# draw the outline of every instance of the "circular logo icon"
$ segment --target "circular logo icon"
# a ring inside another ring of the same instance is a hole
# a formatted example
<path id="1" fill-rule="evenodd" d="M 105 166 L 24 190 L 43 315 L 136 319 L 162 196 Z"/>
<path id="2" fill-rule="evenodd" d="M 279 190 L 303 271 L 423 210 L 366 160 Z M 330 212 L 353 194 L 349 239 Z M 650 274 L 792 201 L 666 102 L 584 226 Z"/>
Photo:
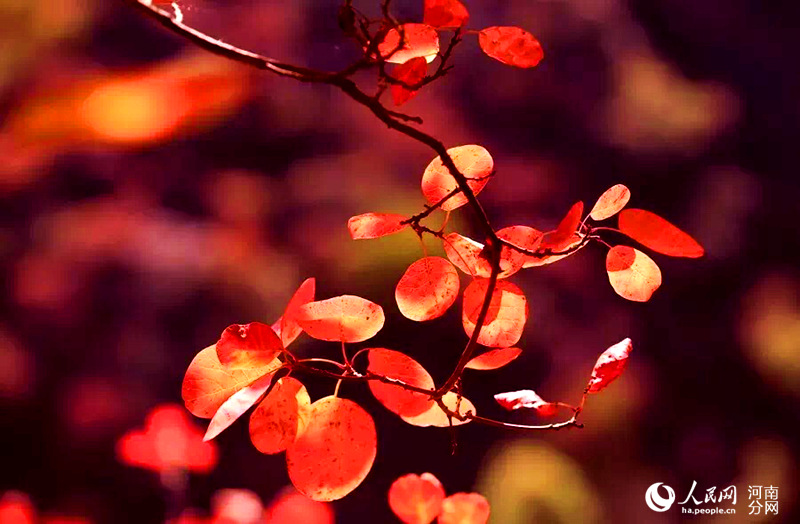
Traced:
<path id="1" fill-rule="evenodd" d="M 665 512 L 671 507 L 675 500 L 675 493 L 672 488 L 659 482 L 651 485 L 646 491 L 645 500 L 648 507 L 655 512 Z M 667 493 L 667 497 L 665 498 L 660 495 L 658 489 L 662 484 Z"/>

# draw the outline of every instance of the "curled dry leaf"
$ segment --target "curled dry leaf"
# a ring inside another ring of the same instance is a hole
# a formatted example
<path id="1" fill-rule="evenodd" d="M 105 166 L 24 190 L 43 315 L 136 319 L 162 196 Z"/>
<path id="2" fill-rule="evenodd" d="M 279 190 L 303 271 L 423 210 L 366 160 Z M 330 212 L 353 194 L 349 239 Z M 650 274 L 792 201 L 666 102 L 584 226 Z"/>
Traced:
<path id="1" fill-rule="evenodd" d="M 360 342 L 368 339 L 377 334 L 383 326 L 385 321 L 384 312 L 379 305 L 360 297 L 349 295 L 343 295 L 320 301 L 310 302 L 301 306 L 296 317 L 298 323 L 310 336 L 319 340 L 349 342 Z"/>
<path id="2" fill-rule="evenodd" d="M 580 226 L 583 209 L 583 202 L 576 202 L 570 209 L 561 221 L 555 231 L 546 235 L 542 242 L 542 246 L 550 249 L 555 252 L 559 252 L 565 250 L 567 245 L 573 242 L 579 226 Z"/>
<path id="3" fill-rule="evenodd" d="M 262 376 L 277 370 L 282 364 L 277 358 L 262 367 L 237 369 L 226 368 L 220 363 L 215 346 L 209 346 L 197 354 L 187 369 L 182 386 L 182 397 L 188 410 L 196 416 L 203 418 L 211 418 L 228 398 L 241 389 L 246 387 Z"/>
<path id="4" fill-rule="evenodd" d="M 482 190 L 492 176 L 494 165 L 492 157 L 486 149 L 478 145 L 465 145 L 448 149 L 447 153 L 452 159 L 458 171 L 466 177 L 468 185 L 476 196 Z M 435 205 L 452 192 L 458 188 L 458 184 L 443 163 L 440 157 L 436 157 L 426 168 L 422 178 L 422 192 L 430 205 Z M 464 195 L 459 193 L 450 197 L 440 206 L 443 211 L 451 211 L 467 203 L 467 199 Z"/>
<path id="5" fill-rule="evenodd" d="M 671 223 L 654 213 L 640 209 L 628 209 L 621 212 L 619 216 L 619 229 L 626 235 L 652 250 L 669 256 L 695 258 L 703 256 L 704 248 L 692 237 Z"/>
<path id="6" fill-rule="evenodd" d="M 304 385 L 296 379 L 289 377 L 279 379 L 272 390 L 251 415 L 249 429 L 251 440 L 256 448 L 261 452 L 267 454 L 273 454 L 283 451 L 292 444 L 308 422 L 308 416 L 311 403 L 309 395 Z"/>
<path id="7" fill-rule="evenodd" d="M 439 29 L 464 27 L 467 24 L 469 17 L 468 11 L 464 4 L 457 0 L 425 0 L 424 5 L 424 14 L 423 19 L 424 23 Z"/>
<path id="8" fill-rule="evenodd" d="M 540 416 L 552 416 L 556 414 L 558 410 L 558 405 L 544 401 L 538 394 L 531 390 L 522 390 L 518 391 L 502 393 L 493 396 L 499 405 L 508 410 L 515 410 L 523 408 L 535 410 Z"/>
<path id="9" fill-rule="evenodd" d="M 632 347 L 631 338 L 627 338 L 610 347 L 601 354 L 596 363 L 593 369 L 591 377 L 586 390 L 587 393 L 596 393 L 600 391 L 619 376 L 625 369 Z"/>
<path id="10" fill-rule="evenodd" d="M 490 513 L 490 507 L 488 501 L 481 495 L 477 493 L 456 493 L 446 498 L 442 503 L 442 509 L 437 521 L 440 524 L 487 524 Z"/>
<path id="11" fill-rule="evenodd" d="M 397 80 L 404 82 L 407 86 L 414 86 L 420 83 L 425 78 L 427 70 L 427 60 L 423 57 L 416 57 L 398 66 L 391 72 L 391 76 Z M 400 106 L 415 96 L 417 92 L 402 85 L 392 84 L 390 89 L 393 102 L 396 106 Z"/>
<path id="12" fill-rule="evenodd" d="M 356 240 L 361 239 L 372 239 L 377 238 L 398 232 L 406 228 L 409 224 L 401 224 L 407 217 L 398 214 L 380 213 L 366 213 L 351 217 L 348 221 L 348 229 L 352 238 Z"/>
<path id="13" fill-rule="evenodd" d="M 480 345 L 497 348 L 509 347 L 517 343 L 522 335 L 528 315 L 527 301 L 521 290 L 513 284 L 505 280 L 497 281 L 491 300 L 486 318 L 477 340 Z M 462 321 L 466 334 L 471 337 L 475 328 L 478 316 L 485 297 L 489 281 L 485 279 L 476 279 L 464 290 Z"/>
<path id="14" fill-rule="evenodd" d="M 590 217 L 594 220 L 599 221 L 604 220 L 620 212 L 627 204 L 631 195 L 630 191 L 624 184 L 617 184 L 605 191 L 599 198 L 593 207 L 590 213 Z"/>
<path id="15" fill-rule="evenodd" d="M 430 473 L 423 473 L 422 475 L 408 474 L 396 479 L 392 484 L 388 493 L 388 499 L 390 507 L 397 517 L 406 524 L 429 524 L 439 515 L 445 495 L 445 491 L 440 481 Z"/>
<path id="16" fill-rule="evenodd" d="M 307 278 L 299 287 L 290 300 L 283 315 L 278 323 L 280 326 L 280 338 L 285 348 L 298 337 L 302 330 L 297 321 L 297 315 L 301 306 L 314 300 L 315 294 L 315 278 Z"/>
<path id="17" fill-rule="evenodd" d="M 374 348 L 368 350 L 368 371 L 375 374 L 398 380 L 410 385 L 425 389 L 434 390 L 434 381 L 428 372 L 416 361 L 403 353 L 383 348 Z M 420 393 L 406 390 L 399 386 L 372 380 L 368 384 L 371 391 L 377 400 L 385 407 L 394 413 L 401 416 L 416 416 L 428 410 L 434 405 L 434 401 L 427 395 Z"/>
<path id="18" fill-rule="evenodd" d="M 492 26 L 479 31 L 479 45 L 485 54 L 507 65 L 523 68 L 535 67 L 543 58 L 544 54 L 540 43 L 532 34 L 518 27 L 500 26 Z"/>
<path id="19" fill-rule="evenodd" d="M 371 469 L 376 453 L 376 430 L 371 416 L 352 400 L 329 396 L 316 401 L 310 406 L 308 422 L 304 430 L 287 450 L 286 456 L 288 473 L 293 485 L 302 493 L 313 500 L 328 501 L 340 499 L 350 493 L 363 481 Z"/>
<path id="20" fill-rule="evenodd" d="M 417 321 L 426 321 L 440 317 L 450 308 L 457 298 L 460 286 L 460 281 L 457 271 L 449 261 L 441 257 L 429 256 L 412 263 L 401 278 L 396 287 L 395 296 L 398 307 L 405 317 Z"/>
<path id="21" fill-rule="evenodd" d="M 631 301 L 643 302 L 648 301 L 661 284 L 662 280 L 660 269 L 654 261 L 644 253 L 634 248 L 618 245 L 609 250 L 606 260 L 606 268 L 611 285 L 617 294 Z"/>
<path id="22" fill-rule="evenodd" d="M 248 386 L 240 390 L 235 393 L 225 401 L 212 418 L 210 422 L 203 440 L 207 441 L 214 438 L 227 428 L 256 403 L 269 388 L 272 382 L 274 372 L 263 376 Z"/>
<path id="23" fill-rule="evenodd" d="M 491 350 L 475 357 L 470 360 L 465 367 L 466 369 L 481 370 L 492 370 L 501 368 L 517 358 L 523 351 L 518 348 L 510 347 L 508 348 L 500 348 Z"/>
<path id="24" fill-rule="evenodd" d="M 445 427 L 462 425 L 471 422 L 471 419 L 460 420 L 454 417 L 449 417 L 436 402 L 429 409 L 415 416 L 400 416 L 404 421 L 409 424 L 422 427 Z M 441 399 L 447 409 L 464 417 L 467 413 L 478 414 L 473 404 L 465 397 L 459 397 L 456 393 L 451 391 L 445 394 Z"/>
<path id="25" fill-rule="evenodd" d="M 402 64 L 414 58 L 422 57 L 429 63 L 433 61 L 439 52 L 439 39 L 437 31 L 432 27 L 426 24 L 413 23 L 401 24 L 399 29 L 393 28 L 388 31 L 383 41 L 378 46 L 378 52 L 388 63 Z M 401 46 L 401 31 L 403 40 Z"/>
<path id="26" fill-rule="evenodd" d="M 280 339 L 270 326 L 257 322 L 253 322 L 245 325 L 234 324 L 225 329 L 216 345 L 217 357 L 222 365 L 231 369 L 254 368 L 269 364 L 283 350 L 283 345 Z"/>

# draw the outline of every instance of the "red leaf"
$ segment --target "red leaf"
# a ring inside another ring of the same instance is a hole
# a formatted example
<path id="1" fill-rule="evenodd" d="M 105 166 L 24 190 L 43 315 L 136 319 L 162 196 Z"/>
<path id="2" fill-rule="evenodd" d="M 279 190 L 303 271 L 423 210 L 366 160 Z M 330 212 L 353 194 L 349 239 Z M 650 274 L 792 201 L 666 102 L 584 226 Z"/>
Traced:
<path id="1" fill-rule="evenodd" d="M 536 267 L 551 264 L 574 254 L 585 245 L 584 240 L 584 235 L 575 232 L 567 241 L 562 244 L 560 249 L 555 251 L 562 252 L 566 252 L 566 254 L 554 255 L 550 255 L 539 257 L 528 257 L 522 267 L 525 268 Z M 548 247 L 548 241 L 556 232 L 553 232 L 543 235 L 542 248 Z M 582 246 L 573 251 L 569 251 L 577 246 Z"/>
<path id="2" fill-rule="evenodd" d="M 521 290 L 516 286 L 505 280 L 497 282 L 493 293 L 484 325 L 478 337 L 477 342 L 482 345 L 492 347 L 510 347 L 518 342 L 522 334 L 528 315 L 527 301 Z M 467 335 L 471 336 L 476 326 L 477 318 L 485 297 L 488 286 L 488 279 L 475 279 L 464 291 L 462 322 Z"/>
<path id="3" fill-rule="evenodd" d="M 410 416 L 400 416 L 404 421 L 409 424 L 422 427 L 445 427 L 462 425 L 471 422 L 471 419 L 460 420 L 456 418 L 450 419 L 437 403 L 433 403 L 431 407 L 418 415 Z M 477 412 L 473 404 L 465 397 L 459 397 L 456 393 L 451 391 L 445 394 L 441 400 L 451 412 L 458 413 L 463 417 L 469 412 L 476 414 Z"/>
<path id="4" fill-rule="evenodd" d="M 251 440 L 256 448 L 261 452 L 267 454 L 279 453 L 292 444 L 308 422 L 309 409 L 311 404 L 308 392 L 302 383 L 292 377 L 282 377 L 275 386 L 251 415 L 249 429 Z"/>
<path id="5" fill-rule="evenodd" d="M 370 471 L 376 454 L 376 434 L 374 422 L 369 414 L 353 401 L 330 396 L 314 402 L 310 408 L 308 425 L 288 449 L 286 455 L 288 474 L 295 487 L 302 493 L 313 500 L 322 501 L 337 500 L 347 495 L 361 483 Z"/>
<path id="6" fill-rule="evenodd" d="M 640 209 L 628 209 L 621 212 L 619 216 L 619 228 L 623 233 L 645 246 L 655 251 L 669 256 L 695 258 L 703 256 L 704 249 L 695 239 L 677 227 L 654 213 Z"/>
<path id="7" fill-rule="evenodd" d="M 459 0 L 425 0 L 424 5 L 424 15 L 423 20 L 425 24 L 441 29 L 462 27 L 466 25 L 469 18 L 469 14 L 467 8 Z"/>
<path id="8" fill-rule="evenodd" d="M 311 500 L 302 494 L 291 488 L 282 491 L 270 504 L 265 513 L 266 517 L 264 524 L 334 524 L 334 513 L 330 504 Z M 216 524 L 234 524 L 225 522 Z"/>
<path id="9" fill-rule="evenodd" d="M 4 493 L 0 499 L 0 522 L 11 524 L 34 524 L 36 521 L 36 510 L 29 497 L 23 493 L 14 491 L 9 491 Z"/>
<path id="10" fill-rule="evenodd" d="M 403 82 L 407 85 L 412 86 L 418 84 L 425 78 L 427 70 L 427 60 L 423 57 L 416 57 L 396 67 L 391 73 L 392 77 Z M 397 106 L 402 105 L 416 95 L 417 90 L 412 90 L 407 88 L 402 85 L 392 84 L 390 88 L 393 102 Z"/>
<path id="11" fill-rule="evenodd" d="M 445 497 L 445 491 L 440 481 L 430 473 L 423 473 L 422 475 L 408 474 L 396 479 L 392 484 L 388 493 L 388 499 L 390 507 L 397 517 L 406 524 L 429 524 L 440 514 L 442 502 Z"/>
<path id="12" fill-rule="evenodd" d="M 379 305 L 360 297 L 349 295 L 343 295 L 325 300 L 308 303 L 300 306 L 297 317 L 297 322 L 310 336 L 319 340 L 349 342 L 360 342 L 368 339 L 375 335 L 383 327 L 385 319 L 383 311 Z"/>
<path id="13" fill-rule="evenodd" d="M 631 338 L 627 338 L 610 347 L 601 354 L 594 366 L 590 380 L 587 386 L 587 393 L 596 393 L 600 391 L 619 376 L 625 369 L 632 346 Z"/>
<path id="14" fill-rule="evenodd" d="M 576 202 L 570 209 L 560 222 L 555 232 L 549 234 L 545 236 L 542 242 L 542 246 L 557 252 L 564 250 L 566 246 L 573 242 L 576 233 L 580 224 L 583 211 L 583 202 Z"/>
<path id="15" fill-rule="evenodd" d="M 350 234 L 353 239 L 372 239 L 377 238 L 398 232 L 405 228 L 409 225 L 400 223 L 408 218 L 398 214 L 374 213 L 367 213 L 351 217 L 348 221 L 348 227 Z"/>
<path id="16" fill-rule="evenodd" d="M 506 365 L 517 358 L 523 351 L 518 348 L 500 348 L 486 352 L 471 359 L 465 367 L 466 369 L 481 370 L 492 370 L 500 368 Z"/>
<path id="17" fill-rule="evenodd" d="M 654 261 L 644 253 L 631 247 L 618 245 L 609 250 L 606 260 L 606 268 L 611 285 L 617 294 L 631 301 L 643 302 L 648 301 L 661 284 L 662 280 L 660 269 Z"/>
<path id="18" fill-rule="evenodd" d="M 543 234 L 539 231 L 531 227 L 525 226 L 510 226 L 497 231 L 497 236 L 501 239 L 506 241 L 529 252 L 536 252 L 542 243 L 543 239 Z M 497 278 L 505 278 L 525 267 L 530 260 L 538 260 L 537 257 L 530 256 L 508 247 L 503 246 L 501 253 L 501 273 Z"/>
<path id="19" fill-rule="evenodd" d="M 437 31 L 428 25 L 416 23 L 408 23 L 400 26 L 403 36 L 403 42 L 401 46 L 401 32 L 394 28 L 388 31 L 383 41 L 378 46 L 378 51 L 385 60 L 390 63 L 402 64 L 414 58 L 421 57 L 425 58 L 428 63 L 433 61 L 439 52 L 439 39 Z"/>
<path id="20" fill-rule="evenodd" d="M 538 40 L 528 32 L 518 27 L 507 27 L 496 26 L 483 29 L 479 33 L 479 45 L 485 54 L 507 65 L 523 68 L 535 67 L 544 57 L 542 48 Z"/>
<path id="21" fill-rule="evenodd" d="M 465 145 L 448 149 L 447 153 L 452 159 L 458 171 L 468 179 L 467 184 L 476 195 L 481 191 L 488 182 L 493 172 L 494 166 L 492 157 L 486 149 L 478 145 Z M 456 181 L 444 165 L 440 157 L 436 157 L 427 167 L 422 178 L 422 192 L 430 205 L 435 205 L 452 192 L 457 189 L 458 185 Z M 459 193 L 449 198 L 440 206 L 443 211 L 451 211 L 467 203 L 466 197 Z"/>
<path id="22" fill-rule="evenodd" d="M 558 405 L 544 401 L 538 394 L 531 390 L 520 390 L 520 391 L 501 393 L 494 396 L 495 400 L 504 408 L 508 410 L 515 410 L 523 408 L 535 410 L 540 416 L 552 416 L 556 414 L 558 410 Z"/>
<path id="23" fill-rule="evenodd" d="M 266 366 L 275 359 L 283 348 L 280 338 L 275 333 L 270 326 L 257 322 L 253 322 L 245 325 L 234 324 L 225 329 L 216 345 L 217 356 L 221 364 L 226 367 L 232 369 L 254 368 Z"/>
<path id="24" fill-rule="evenodd" d="M 458 295 L 460 284 L 458 273 L 451 263 L 440 257 L 425 257 L 411 264 L 397 284 L 395 295 L 398 306 L 402 314 L 407 318 L 417 321 L 426 321 L 440 317 L 452 306 Z"/>
<path id="25" fill-rule="evenodd" d="M 590 217 L 594 220 L 599 221 L 604 220 L 614 215 L 623 209 L 630 199 L 631 194 L 629 189 L 624 184 L 617 184 L 605 191 L 599 198 L 593 207 L 590 213 Z"/>
<path id="26" fill-rule="evenodd" d="M 489 278 L 491 271 L 491 264 L 481 254 L 485 246 L 469 238 L 456 233 L 449 233 L 443 239 L 443 247 L 448 258 L 456 267 L 466 274 L 475 277 Z"/>
<path id="27" fill-rule="evenodd" d="M 305 304 L 314 300 L 315 294 L 315 278 L 308 278 L 300 285 L 288 303 L 283 315 L 278 323 L 280 326 L 280 337 L 285 348 L 298 337 L 302 330 L 297 321 L 297 317 L 300 307 Z"/>
<path id="28" fill-rule="evenodd" d="M 368 357 L 369 361 L 368 372 L 399 380 L 413 386 L 425 389 L 434 390 L 434 382 L 430 375 L 420 364 L 410 357 L 400 352 L 382 348 L 369 349 Z M 416 416 L 428 410 L 435 403 L 428 395 L 403 389 L 399 386 L 373 380 L 368 383 L 370 390 L 378 401 L 389 410 L 401 416 Z"/>
<path id="29" fill-rule="evenodd" d="M 236 392 L 223 403 L 210 422 L 203 440 L 207 441 L 214 438 L 227 428 L 256 403 L 267 390 L 271 384 L 274 373 L 270 373 L 263 376 L 250 385 Z"/>
<path id="30" fill-rule="evenodd" d="M 490 512 L 490 507 L 488 502 L 482 495 L 475 493 L 456 493 L 445 499 L 442 504 L 442 510 L 437 521 L 440 524 L 486 524 L 489 518 Z"/>

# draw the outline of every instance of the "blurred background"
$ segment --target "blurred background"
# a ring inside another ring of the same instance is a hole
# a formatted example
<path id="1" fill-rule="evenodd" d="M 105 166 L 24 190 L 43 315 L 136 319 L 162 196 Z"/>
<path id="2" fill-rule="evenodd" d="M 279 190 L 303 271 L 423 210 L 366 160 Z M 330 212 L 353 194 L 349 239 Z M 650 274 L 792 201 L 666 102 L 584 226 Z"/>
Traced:
<path id="1" fill-rule="evenodd" d="M 800 120 L 800 71 L 797 67 L 799 3 L 752 0 L 518 0 L 503 2 L 466 1 L 474 30 L 491 25 L 520 25 L 541 40 L 546 59 L 534 70 L 512 69 L 482 55 L 473 36 L 458 46 L 450 75 L 426 88 L 403 108 L 425 119 L 424 129 L 450 146 L 479 143 L 492 152 L 498 174 L 480 195 L 496 228 L 520 224 L 551 230 L 575 200 L 591 205 L 607 187 L 622 182 L 633 190 L 632 206 L 652 209 L 699 239 L 708 254 L 698 261 L 655 256 L 665 281 L 648 304 L 629 303 L 613 293 L 604 270 L 605 250 L 595 245 L 560 263 L 526 271 L 512 279 L 527 293 L 531 312 L 517 362 L 501 370 L 468 376 L 463 385 L 480 413 L 535 424 L 534 415 L 502 413 L 493 393 L 530 388 L 548 399 L 577 403 L 597 354 L 628 335 L 635 341 L 630 365 L 623 377 L 586 405 L 585 429 L 524 435 L 471 424 L 457 430 L 458 450 L 451 456 L 449 431 L 407 426 L 377 403 L 362 385 L 344 385 L 341 394 L 358 401 L 374 415 L 379 433 L 378 459 L 363 485 L 332 507 L 338 522 L 394 522 L 385 498 L 390 482 L 404 473 L 430 471 L 441 479 L 448 493 L 477 490 L 489 498 L 495 523 L 799 522 L 800 321 L 797 217 Z M 161 522 L 176 503 L 157 473 L 120 462 L 115 443 L 162 403 L 180 403 L 181 378 L 192 357 L 232 323 L 275 322 L 295 288 L 307 277 L 316 276 L 318 298 L 354 293 L 384 305 L 387 327 L 366 345 L 405 350 L 442 382 L 466 342 L 457 306 L 441 319 L 420 325 L 401 317 L 393 301 L 393 288 L 406 266 L 422 254 L 411 232 L 373 241 L 351 242 L 345 225 L 349 216 L 369 211 L 412 213 L 421 211 L 420 175 L 434 155 L 414 141 L 392 132 L 362 108 L 329 87 L 306 85 L 244 68 L 195 48 L 117 0 L 0 0 L 0 312 L 0 492 L 7 505 L 23 499 L 40 514 L 79 517 L 97 523 Z M 179 0 L 185 21 L 235 44 L 295 63 L 334 70 L 359 52 L 337 29 L 335 0 Z M 180 506 L 213 513 L 212 497 L 222 489 L 247 489 L 266 505 L 289 483 L 283 457 L 262 455 L 250 444 L 244 419 L 217 438 L 218 464 L 211 470 L 189 475 Z M 696 480 L 698 499 L 711 487 L 738 486 L 737 516 L 702 516 L 650 512 L 643 500 L 648 485 L 664 481 L 683 499 Z M 778 486 L 779 515 L 749 517 L 749 485 Z M 302 354 L 337 357 L 340 348 L 302 336 L 294 347 Z M 421 21 L 421 1 L 395 1 L 403 20 Z M 331 394 L 333 382 L 308 379 L 312 399 Z M 473 228 L 467 212 L 454 213 L 454 225 L 468 232 Z"/>

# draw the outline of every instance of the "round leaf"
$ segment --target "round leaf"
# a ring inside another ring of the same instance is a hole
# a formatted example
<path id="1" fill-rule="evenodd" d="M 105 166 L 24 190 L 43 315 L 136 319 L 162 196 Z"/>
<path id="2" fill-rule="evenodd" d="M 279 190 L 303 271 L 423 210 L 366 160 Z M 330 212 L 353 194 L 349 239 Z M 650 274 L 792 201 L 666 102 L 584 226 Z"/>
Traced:
<path id="1" fill-rule="evenodd" d="M 464 4 L 457 0 L 425 0 L 424 5 L 424 15 L 423 19 L 424 23 L 440 29 L 464 27 L 467 24 L 469 17 L 468 11 Z"/>
<path id="2" fill-rule="evenodd" d="M 399 380 L 410 385 L 425 389 L 434 390 L 434 381 L 427 371 L 417 362 L 410 357 L 400 352 L 382 348 L 369 349 L 368 358 L 369 362 L 368 371 L 375 374 Z M 428 395 L 406 390 L 399 386 L 377 381 L 369 381 L 369 388 L 377 400 L 385 407 L 394 413 L 403 416 L 413 416 L 422 413 L 430 408 L 435 403 Z"/>
<path id="3" fill-rule="evenodd" d="M 599 221 L 604 220 L 614 215 L 623 209 L 630 199 L 631 194 L 629 189 L 624 184 L 617 184 L 605 191 L 599 198 L 590 212 L 590 217 L 594 220 Z"/>
<path id="4" fill-rule="evenodd" d="M 281 340 L 269 325 L 256 322 L 244 325 L 234 324 L 225 329 L 216 345 L 217 357 L 223 366 L 234 369 L 249 368 L 256 368 L 269 364 L 280 352 L 283 348 Z"/>
<path id="5" fill-rule="evenodd" d="M 297 322 L 310 336 L 319 340 L 349 342 L 360 342 L 368 339 L 375 335 L 383 326 L 385 321 L 384 312 L 379 305 L 360 297 L 349 295 L 343 295 L 337 297 L 305 304 L 300 307 L 297 316 Z"/>
<path id="6" fill-rule="evenodd" d="M 388 31 L 383 41 L 378 46 L 378 51 L 385 60 L 390 63 L 402 64 L 414 58 L 424 57 L 428 63 L 433 62 L 439 51 L 439 39 L 437 31 L 429 25 L 416 23 L 408 23 L 400 26 L 400 30 L 393 28 Z M 403 41 L 401 46 L 401 30 Z"/>
<path id="7" fill-rule="evenodd" d="M 458 171 L 468 179 L 467 184 L 472 190 L 474 194 L 478 194 L 488 182 L 493 172 L 494 165 L 492 157 L 486 149 L 478 145 L 465 145 L 448 149 L 447 153 L 452 159 Z M 456 181 L 444 165 L 440 157 L 436 157 L 427 167 L 422 178 L 422 191 L 429 204 L 435 205 L 452 192 L 457 189 L 458 185 Z M 466 197 L 459 193 L 450 197 L 440 206 L 443 211 L 451 211 L 467 203 Z"/>
<path id="8" fill-rule="evenodd" d="M 479 344 L 491 347 L 510 347 L 518 342 L 523 332 L 528 315 L 527 301 L 521 290 L 513 284 L 505 280 L 497 281 L 491 300 L 486 318 L 477 340 Z M 466 334 L 471 337 L 476 325 L 477 319 L 488 288 L 488 279 L 476 279 L 464 290 L 462 321 Z"/>
<path id="9" fill-rule="evenodd" d="M 440 481 L 430 473 L 423 473 L 422 475 L 410 474 L 405 475 L 395 480 L 389 489 L 388 498 L 390 507 L 397 517 L 406 524 L 429 524 L 439 515 L 445 495 L 445 491 Z"/>
<path id="10" fill-rule="evenodd" d="M 251 440 L 256 448 L 263 453 L 270 454 L 279 453 L 292 444 L 307 422 L 310 405 L 310 398 L 303 384 L 294 378 L 284 377 L 279 380 L 267 396 L 251 415 L 249 429 Z"/>
<path id="11" fill-rule="evenodd" d="M 490 507 L 488 502 L 482 495 L 475 493 L 457 493 L 445 499 L 442 504 L 442 510 L 437 522 L 440 524 L 484 524 L 488 521 L 490 513 Z"/>
<path id="12" fill-rule="evenodd" d="M 644 253 L 634 248 L 618 245 L 609 250 L 606 260 L 606 268 L 611 285 L 617 294 L 631 301 L 643 302 L 648 301 L 657 288 L 661 285 L 662 279 L 660 269 L 652 259 Z"/>
<path id="13" fill-rule="evenodd" d="M 481 244 L 469 238 L 456 233 L 449 233 L 443 239 L 443 247 L 448 258 L 456 267 L 466 274 L 475 277 L 489 278 L 491 271 L 491 265 L 488 260 L 481 256 L 484 246 Z"/>
<path id="14" fill-rule="evenodd" d="M 396 286 L 395 297 L 401 313 L 407 318 L 417 321 L 425 321 L 437 318 L 443 315 L 455 301 L 458 295 L 460 284 L 458 273 L 451 263 L 440 257 L 431 256 L 422 258 L 410 265 Z"/>
<path id="15" fill-rule="evenodd" d="M 533 35 L 519 27 L 495 26 L 483 29 L 479 33 L 479 45 L 485 54 L 507 65 L 523 68 L 535 67 L 544 57 L 541 45 Z"/>

